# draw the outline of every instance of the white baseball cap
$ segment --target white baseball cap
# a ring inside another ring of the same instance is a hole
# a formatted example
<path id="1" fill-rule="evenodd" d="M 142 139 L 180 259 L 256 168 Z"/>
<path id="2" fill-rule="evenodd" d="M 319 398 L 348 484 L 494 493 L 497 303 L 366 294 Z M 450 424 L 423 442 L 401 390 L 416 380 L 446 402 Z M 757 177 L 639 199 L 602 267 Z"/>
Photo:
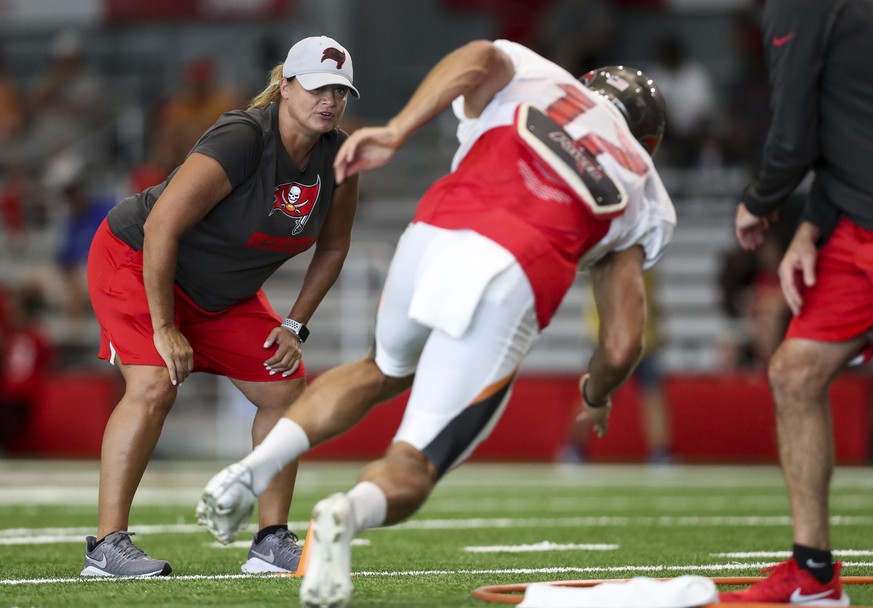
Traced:
<path id="1" fill-rule="evenodd" d="M 347 86 L 354 97 L 359 98 L 360 94 L 353 84 L 353 69 L 351 57 L 347 50 L 332 38 L 325 36 L 304 38 L 292 46 L 284 63 L 283 70 L 283 76 L 287 78 L 296 77 L 304 89 L 311 90 L 332 84 Z"/>

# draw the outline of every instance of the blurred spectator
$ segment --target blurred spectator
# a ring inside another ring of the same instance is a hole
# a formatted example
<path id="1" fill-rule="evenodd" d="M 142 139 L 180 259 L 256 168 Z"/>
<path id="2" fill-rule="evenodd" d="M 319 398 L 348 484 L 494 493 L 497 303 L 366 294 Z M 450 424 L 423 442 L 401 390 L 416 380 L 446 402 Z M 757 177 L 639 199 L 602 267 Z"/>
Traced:
<path id="1" fill-rule="evenodd" d="M 722 297 L 722 309 L 734 323 L 729 334 L 722 340 L 722 369 L 731 372 L 743 370 L 765 370 L 770 359 L 784 336 L 791 317 L 791 312 L 782 293 L 778 273 L 778 266 L 797 225 L 803 202 L 802 198 L 795 198 L 791 204 L 786 204 L 781 210 L 781 218 L 765 236 L 763 244 L 757 250 L 749 251 L 737 247 L 724 255 L 718 281 Z"/>
<path id="2" fill-rule="evenodd" d="M 25 282 L 10 290 L 8 306 L 8 327 L 0 357 L 0 451 L 5 451 L 26 425 L 45 373 L 54 355 L 54 349 L 41 326 L 41 317 L 45 304 L 42 290 L 36 282 Z"/>
<path id="3" fill-rule="evenodd" d="M 6 236 L 6 242 L 10 252 L 19 252 L 25 248 L 27 239 L 27 226 L 25 205 L 27 197 L 29 182 L 28 175 L 22 166 L 15 161 L 5 167 L 5 179 L 0 186 L 0 214 Z"/>
<path id="4" fill-rule="evenodd" d="M 10 251 L 20 251 L 25 244 L 25 223 L 24 200 L 25 183 L 23 170 L 15 161 L 16 150 L 19 144 L 18 139 L 23 133 L 26 122 L 25 107 L 21 91 L 19 86 L 7 69 L 6 58 L 0 47 L 0 216 L 6 237 L 6 242 Z"/>
<path id="5" fill-rule="evenodd" d="M 20 87 L 8 70 L 5 54 L 0 48 L 0 147 L 7 145 L 23 132 L 26 118 L 24 104 Z M 2 154 L 0 159 L 6 156 Z"/>
<path id="6" fill-rule="evenodd" d="M 109 156 L 112 137 L 111 125 L 113 120 L 111 98 L 105 95 L 105 87 L 102 77 L 88 62 L 81 33 L 74 30 L 65 30 L 56 36 L 52 46 L 52 60 L 49 69 L 40 78 L 29 100 L 32 117 L 24 152 L 26 161 L 37 164 L 47 156 L 74 146 L 77 152 L 92 160 L 103 160 Z"/>
<path id="7" fill-rule="evenodd" d="M 742 166 L 752 170 L 760 165 L 762 147 L 770 122 L 769 99 L 770 88 L 763 50 L 758 14 L 749 10 L 740 12 L 733 17 L 732 48 L 736 63 L 735 71 L 726 84 L 725 109 L 725 127 L 721 138 L 725 164 L 732 166 Z"/>
<path id="8" fill-rule="evenodd" d="M 606 50 L 615 33 L 615 17 L 611 2 L 607 0 L 556 0 L 552 5 L 545 9 L 534 34 L 533 48 L 574 75 L 578 77 L 593 69 L 609 63 L 606 54 Z"/>
<path id="9" fill-rule="evenodd" d="M 168 136 L 163 133 L 156 133 L 154 141 L 150 144 L 149 153 L 144 162 L 134 167 L 128 176 L 124 197 L 143 191 L 150 187 L 157 185 L 165 181 L 175 167 L 172 163 L 172 155 L 171 146 L 160 138 Z"/>
<path id="10" fill-rule="evenodd" d="M 644 351 L 632 375 L 639 389 L 642 423 L 648 454 L 648 462 L 652 464 L 669 464 L 673 462 L 671 444 L 669 406 L 663 386 L 663 374 L 659 353 L 664 339 L 660 328 L 662 315 L 658 293 L 657 272 L 652 268 L 643 273 L 645 283 L 646 303 L 646 323 L 644 329 Z M 590 434 L 591 425 L 577 422 L 575 417 L 582 409 L 581 399 L 573 415 L 568 441 L 559 457 L 566 462 L 584 462 L 587 458 L 586 450 L 587 438 Z M 586 308 L 586 318 L 592 337 L 597 335 L 599 322 L 593 301 Z"/>
<path id="11" fill-rule="evenodd" d="M 647 309 L 644 335 L 645 347 L 641 358 L 633 373 L 639 387 L 644 434 L 646 438 L 648 451 L 648 461 L 653 464 L 670 464 L 672 460 L 669 405 L 664 388 L 662 364 L 660 354 L 664 339 L 661 329 L 662 313 L 658 291 L 658 272 L 653 268 L 644 273 Z"/>
<path id="12" fill-rule="evenodd" d="M 537 29 L 537 19 L 542 16 L 554 0 L 487 0 L 478 3 L 492 13 L 495 21 L 495 33 L 493 37 L 515 41 L 524 44 L 531 45 Z M 467 8 L 478 4 L 469 0 L 454 0 L 449 4 L 453 4 L 458 8 Z"/>
<path id="13" fill-rule="evenodd" d="M 721 343 L 723 371 L 733 372 L 741 370 L 765 370 L 771 356 L 781 341 L 790 319 L 790 312 L 782 294 L 777 269 L 787 244 L 775 232 L 768 234 L 760 248 L 753 252 L 741 250 L 733 251 L 724 257 L 722 268 L 719 279 L 723 300 L 723 308 L 734 322 L 731 330 Z"/>
<path id="14" fill-rule="evenodd" d="M 133 168 L 128 178 L 127 190 L 124 196 L 128 196 L 134 193 L 143 191 L 148 188 L 159 184 L 166 180 L 170 172 L 165 170 L 161 164 L 148 161 Z"/>
<path id="15" fill-rule="evenodd" d="M 96 195 L 90 191 L 82 159 L 75 156 L 63 156 L 55 160 L 45 178 L 47 189 L 57 198 L 52 207 L 63 213 L 60 225 L 59 241 L 55 259 L 63 278 L 63 314 L 66 321 L 79 322 L 85 318 L 90 307 L 87 289 L 87 260 L 91 242 L 97 229 L 115 202 L 114 198 Z"/>
<path id="16" fill-rule="evenodd" d="M 11 324 L 10 313 L 10 294 L 8 289 L 4 283 L 0 282 L 0 365 L 2 365 L 3 358 L 2 353 L 5 352 L 5 347 L 9 333 Z"/>
<path id="17" fill-rule="evenodd" d="M 229 89 L 222 88 L 219 84 L 213 61 L 208 58 L 197 58 L 189 62 L 184 69 L 183 88 L 164 102 L 158 111 L 154 156 L 160 159 L 162 166 L 174 167 L 181 165 L 188 153 L 201 136 L 218 118 L 223 112 L 244 107 L 245 101 L 240 94 Z"/>
<path id="18" fill-rule="evenodd" d="M 708 72 L 702 64 L 688 56 L 684 43 L 676 34 L 669 34 L 658 41 L 654 54 L 655 61 L 647 70 L 648 75 L 657 83 L 665 99 L 667 111 L 667 127 L 663 144 L 659 152 L 659 162 L 669 166 L 696 167 L 721 163 L 717 132 L 720 111 L 717 102 L 714 85 Z"/>

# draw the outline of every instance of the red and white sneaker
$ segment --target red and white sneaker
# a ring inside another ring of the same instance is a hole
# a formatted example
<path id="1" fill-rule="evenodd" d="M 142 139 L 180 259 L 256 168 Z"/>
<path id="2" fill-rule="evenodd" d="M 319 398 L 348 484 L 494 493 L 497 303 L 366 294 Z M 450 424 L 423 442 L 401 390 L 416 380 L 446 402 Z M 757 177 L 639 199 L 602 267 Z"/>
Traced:
<path id="1" fill-rule="evenodd" d="M 792 558 L 763 570 L 761 574 L 768 573 L 768 577 L 746 589 L 719 593 L 720 603 L 773 603 L 812 606 L 849 606 L 849 598 L 843 591 L 840 576 L 842 563 L 836 561 L 832 581 L 822 584 L 808 571 L 801 569 Z"/>

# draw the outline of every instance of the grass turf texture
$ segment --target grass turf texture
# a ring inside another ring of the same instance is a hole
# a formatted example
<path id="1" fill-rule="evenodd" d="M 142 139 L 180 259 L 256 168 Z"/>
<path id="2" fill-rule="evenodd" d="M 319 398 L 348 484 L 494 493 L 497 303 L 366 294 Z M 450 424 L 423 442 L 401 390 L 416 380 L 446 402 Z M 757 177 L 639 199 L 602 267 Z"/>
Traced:
<path id="1" fill-rule="evenodd" d="M 354 607 L 401 607 L 496 606 L 469 597 L 477 586 L 535 581 L 678 576 L 686 573 L 713 576 L 752 576 L 765 565 L 785 559 L 791 543 L 790 515 L 781 474 L 777 467 L 663 467 L 588 465 L 467 464 L 445 478 L 419 515 L 401 526 L 365 532 L 353 549 Z M 97 463 L 0 460 L 0 606 L 240 606 L 297 605 L 299 580 L 287 577 L 241 575 L 239 567 L 245 560 L 254 525 L 232 547 L 219 547 L 205 530 L 195 525 L 194 506 L 206 481 L 225 463 L 175 463 L 156 461 L 149 467 L 130 515 L 136 543 L 153 556 L 172 562 L 173 575 L 153 580 L 94 580 L 81 578 L 85 534 L 95 534 Z M 833 543 L 845 565 L 844 575 L 873 576 L 873 478 L 865 468 L 838 469 L 832 489 Z M 302 538 L 314 502 L 332 492 L 347 489 L 353 484 L 362 465 L 303 462 L 291 515 L 292 525 Z M 853 605 L 873 605 L 873 586 L 848 586 Z"/>

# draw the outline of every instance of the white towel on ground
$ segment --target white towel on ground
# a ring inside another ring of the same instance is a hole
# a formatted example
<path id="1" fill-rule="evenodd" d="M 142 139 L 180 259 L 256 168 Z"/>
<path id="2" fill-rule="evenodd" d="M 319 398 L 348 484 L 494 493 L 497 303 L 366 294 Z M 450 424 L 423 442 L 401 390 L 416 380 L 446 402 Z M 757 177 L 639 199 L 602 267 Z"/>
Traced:
<path id="1" fill-rule="evenodd" d="M 718 602 L 718 589 L 711 579 L 702 576 L 686 575 L 664 581 L 643 577 L 637 577 L 625 582 L 609 582 L 587 587 L 558 586 L 542 583 L 533 584 L 527 587 L 523 601 L 519 604 L 519 608 L 691 608 Z"/>

